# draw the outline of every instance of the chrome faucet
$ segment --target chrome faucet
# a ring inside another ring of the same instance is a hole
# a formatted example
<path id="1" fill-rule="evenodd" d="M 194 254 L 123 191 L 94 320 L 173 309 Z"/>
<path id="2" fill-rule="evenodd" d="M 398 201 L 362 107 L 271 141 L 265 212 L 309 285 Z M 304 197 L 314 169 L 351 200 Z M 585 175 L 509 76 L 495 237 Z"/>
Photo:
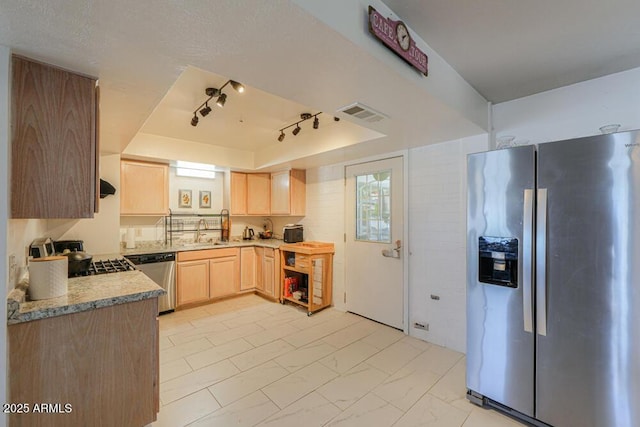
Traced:
<path id="1" fill-rule="evenodd" d="M 196 233 L 195 239 L 195 243 L 200 243 L 200 240 L 203 234 L 206 234 L 202 232 L 201 226 L 204 225 L 204 229 L 207 230 L 207 224 L 204 218 L 201 218 L 198 223 Z"/>

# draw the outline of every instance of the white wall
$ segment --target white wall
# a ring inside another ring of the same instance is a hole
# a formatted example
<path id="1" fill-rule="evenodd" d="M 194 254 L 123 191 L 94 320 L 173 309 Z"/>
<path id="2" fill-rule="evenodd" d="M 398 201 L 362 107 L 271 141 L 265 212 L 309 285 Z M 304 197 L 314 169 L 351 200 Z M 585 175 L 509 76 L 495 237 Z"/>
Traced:
<path id="1" fill-rule="evenodd" d="M 6 301 L 7 289 L 12 287 L 9 278 L 7 261 L 8 257 L 8 238 L 7 233 L 8 223 L 9 165 L 10 167 L 9 156 L 10 126 L 9 112 L 10 100 L 10 63 L 11 53 L 9 48 L 0 45 L 0 273 L 0 280 L 4 280 L 7 286 L 0 286 L 0 301 Z M 0 402 L 7 402 L 7 329 L 6 322 L 2 321 L 0 328 L 0 372 Z M 0 307 L 0 319 L 7 319 L 6 304 L 2 303 Z M 6 416 L 0 415 L 0 427 L 6 426 Z"/>
<path id="2" fill-rule="evenodd" d="M 409 153 L 409 290 L 409 334 L 416 337 L 463 352 L 466 348 L 466 158 L 469 153 L 488 150 L 488 134 L 454 141 L 412 149 Z M 429 331 L 415 329 L 412 325 L 416 322 L 429 325 Z M 432 299 L 430 295 L 438 296 L 440 300 Z"/>
<path id="3" fill-rule="evenodd" d="M 631 70 L 541 93 L 508 102 L 497 104 L 493 107 L 493 126 L 497 137 L 504 135 L 513 135 L 520 139 L 528 139 L 532 143 L 540 143 L 598 134 L 600 126 L 616 123 L 621 125 L 621 130 L 640 129 L 640 68 Z"/>

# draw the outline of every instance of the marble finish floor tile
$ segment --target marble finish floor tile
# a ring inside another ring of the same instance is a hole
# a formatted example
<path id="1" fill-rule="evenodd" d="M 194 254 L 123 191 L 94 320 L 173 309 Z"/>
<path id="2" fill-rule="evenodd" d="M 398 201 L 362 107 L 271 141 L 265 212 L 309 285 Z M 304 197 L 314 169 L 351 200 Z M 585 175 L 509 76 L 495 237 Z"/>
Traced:
<path id="1" fill-rule="evenodd" d="M 339 375 L 337 373 L 317 362 L 304 369 L 293 373 L 263 388 L 264 393 L 282 409 L 309 393 L 315 390 Z"/>
<path id="2" fill-rule="evenodd" d="M 306 427 L 321 427 L 341 412 L 340 409 L 316 392 L 312 392 L 257 425 L 260 427 L 298 427 L 302 425 Z"/>
<path id="3" fill-rule="evenodd" d="M 237 401 L 217 410 L 189 425 L 189 427 L 216 427 L 227 426 L 250 427 L 254 426 L 266 418 L 279 411 L 278 407 L 260 391 L 257 391 Z"/>
<path id="4" fill-rule="evenodd" d="M 220 404 L 225 406 L 274 382 L 288 375 L 288 371 L 273 361 L 269 361 L 252 369 L 245 371 L 225 380 L 211 386 L 209 390 Z"/>
<path id="5" fill-rule="evenodd" d="M 306 311 L 294 305 L 274 303 L 254 295 L 245 296 L 160 316 L 160 382 L 161 406 L 157 421 L 150 426 L 197 426 L 290 426 L 403 427 L 416 426 L 439 427 L 514 427 L 524 425 L 495 411 L 478 408 L 466 399 L 464 354 L 405 335 L 400 331 L 352 314 L 329 308 L 307 317 Z"/>

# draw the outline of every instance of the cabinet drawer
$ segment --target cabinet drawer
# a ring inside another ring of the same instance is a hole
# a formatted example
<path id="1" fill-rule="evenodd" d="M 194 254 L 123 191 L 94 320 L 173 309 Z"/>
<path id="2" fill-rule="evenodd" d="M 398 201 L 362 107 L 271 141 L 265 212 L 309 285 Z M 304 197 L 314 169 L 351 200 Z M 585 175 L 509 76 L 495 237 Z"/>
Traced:
<path id="1" fill-rule="evenodd" d="M 205 250 L 200 250 L 190 251 L 178 252 L 177 257 L 177 262 L 188 261 L 199 260 L 204 259 L 208 259 L 214 257 L 214 253 L 218 250 L 214 249 L 209 249 Z"/>
<path id="2" fill-rule="evenodd" d="M 275 256 L 275 250 L 272 248 L 264 248 L 264 255 L 265 257 L 274 258 Z"/>
<path id="3" fill-rule="evenodd" d="M 310 257 L 306 255 L 298 253 L 296 253 L 295 258 L 295 267 L 299 269 L 305 269 L 309 267 L 310 263 Z"/>

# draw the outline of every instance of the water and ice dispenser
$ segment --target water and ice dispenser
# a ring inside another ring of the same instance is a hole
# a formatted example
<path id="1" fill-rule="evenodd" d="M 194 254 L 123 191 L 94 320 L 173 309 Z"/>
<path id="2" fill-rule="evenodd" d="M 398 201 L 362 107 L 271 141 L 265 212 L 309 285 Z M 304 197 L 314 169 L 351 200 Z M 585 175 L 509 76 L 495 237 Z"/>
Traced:
<path id="1" fill-rule="evenodd" d="M 479 275 L 478 280 L 481 282 L 496 285 L 517 288 L 518 284 L 518 242 L 517 238 L 495 237 L 481 236 L 478 243 L 479 257 Z"/>

